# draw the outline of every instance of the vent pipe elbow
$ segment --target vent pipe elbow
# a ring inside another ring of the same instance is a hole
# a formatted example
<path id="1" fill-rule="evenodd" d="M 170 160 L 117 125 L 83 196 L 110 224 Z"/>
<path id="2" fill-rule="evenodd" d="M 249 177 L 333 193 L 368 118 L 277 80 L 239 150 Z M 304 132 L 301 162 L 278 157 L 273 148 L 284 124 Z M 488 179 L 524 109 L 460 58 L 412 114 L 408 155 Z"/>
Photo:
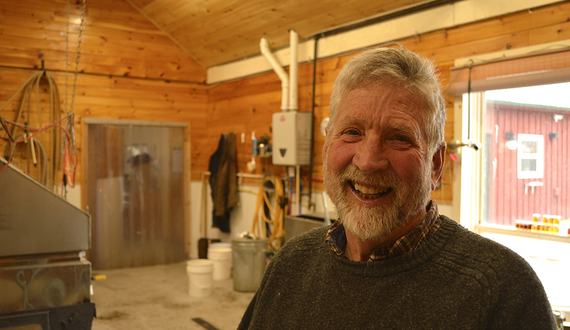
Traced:
<path id="1" fill-rule="evenodd" d="M 282 87 L 282 95 L 281 110 L 285 111 L 289 110 L 288 102 L 289 98 L 289 77 L 285 71 L 271 52 L 267 41 L 265 38 L 261 38 L 260 43 L 260 47 L 262 55 L 266 58 L 280 79 Z"/>

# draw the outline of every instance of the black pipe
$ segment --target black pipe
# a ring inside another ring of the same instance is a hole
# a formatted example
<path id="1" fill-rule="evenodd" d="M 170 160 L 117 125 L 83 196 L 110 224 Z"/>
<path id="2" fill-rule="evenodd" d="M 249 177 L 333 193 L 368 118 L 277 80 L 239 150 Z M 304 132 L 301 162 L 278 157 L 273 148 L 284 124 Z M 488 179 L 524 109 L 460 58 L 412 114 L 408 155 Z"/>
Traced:
<path id="1" fill-rule="evenodd" d="M 309 183 L 309 200 L 308 207 L 310 211 L 313 206 L 312 203 L 312 184 L 314 161 L 313 162 L 314 145 L 314 112 L 316 105 L 315 101 L 316 97 L 315 92 L 316 94 L 316 78 L 317 56 L 318 51 L 317 48 L 320 35 L 315 36 L 314 47 L 313 72 L 312 100 L 311 121 L 311 132 L 310 155 Z"/>
<path id="2" fill-rule="evenodd" d="M 316 38 L 317 34 L 320 37 L 326 37 L 344 32 L 350 31 L 359 28 L 407 15 L 436 7 L 447 4 L 452 4 L 459 1 L 466 1 L 464 0 L 433 0 L 435 1 L 426 2 L 421 4 L 417 6 L 406 8 L 386 14 L 377 16 L 366 20 L 360 21 L 356 23 L 343 26 L 338 28 L 325 31 L 312 35 L 306 37 L 308 38 L 314 37 Z"/>

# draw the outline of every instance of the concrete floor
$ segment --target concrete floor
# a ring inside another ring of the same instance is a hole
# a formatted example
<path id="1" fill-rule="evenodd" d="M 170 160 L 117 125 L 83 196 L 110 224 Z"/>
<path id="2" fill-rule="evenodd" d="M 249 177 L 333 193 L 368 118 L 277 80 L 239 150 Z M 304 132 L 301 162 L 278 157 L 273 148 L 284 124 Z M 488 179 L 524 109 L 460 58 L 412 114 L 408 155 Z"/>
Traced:
<path id="1" fill-rule="evenodd" d="M 233 290 L 233 280 L 214 281 L 213 292 L 211 296 L 206 298 L 198 298 L 190 297 L 188 290 L 188 276 L 186 270 L 186 262 L 167 265 L 99 271 L 94 271 L 93 275 L 106 275 L 107 279 L 92 282 L 93 288 L 92 302 L 96 304 L 96 317 L 93 322 L 92 330 L 139 329 L 195 329 L 199 330 L 208 329 L 212 330 L 217 329 L 223 330 L 236 329 L 247 306 L 254 293 L 242 293 Z M 210 324 L 200 325 L 194 318 L 199 318 Z"/>

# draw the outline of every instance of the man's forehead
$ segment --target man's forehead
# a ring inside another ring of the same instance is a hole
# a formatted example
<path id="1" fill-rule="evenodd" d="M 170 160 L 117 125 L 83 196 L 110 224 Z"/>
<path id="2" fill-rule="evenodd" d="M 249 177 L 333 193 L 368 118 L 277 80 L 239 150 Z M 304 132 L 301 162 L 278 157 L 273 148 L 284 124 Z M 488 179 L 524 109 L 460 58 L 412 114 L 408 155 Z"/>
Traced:
<path id="1" fill-rule="evenodd" d="M 382 86 L 372 85 L 365 85 L 351 90 L 344 94 L 339 105 L 337 113 L 349 119 L 354 114 L 358 113 L 358 117 L 354 116 L 356 118 L 366 116 L 372 116 L 392 111 L 400 111 L 407 112 L 414 115 L 414 117 L 421 117 L 425 115 L 427 111 L 427 105 L 421 96 L 413 91 L 401 88 L 397 85 L 391 84 L 382 84 Z"/>

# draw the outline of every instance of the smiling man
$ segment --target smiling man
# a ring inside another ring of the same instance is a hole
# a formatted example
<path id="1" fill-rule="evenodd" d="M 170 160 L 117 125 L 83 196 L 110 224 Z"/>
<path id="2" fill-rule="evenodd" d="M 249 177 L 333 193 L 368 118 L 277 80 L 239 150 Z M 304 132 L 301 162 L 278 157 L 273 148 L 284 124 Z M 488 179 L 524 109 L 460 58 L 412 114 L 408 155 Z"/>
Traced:
<path id="1" fill-rule="evenodd" d="M 437 203 L 429 198 L 441 175 L 446 147 L 444 140 L 445 106 L 433 63 L 407 50 L 378 48 L 353 57 L 342 69 L 334 85 L 331 97 L 330 116 L 323 156 L 325 189 L 337 208 L 339 218 L 332 226 L 316 229 L 291 239 L 269 264 L 262 283 L 244 315 L 239 329 L 555 329 L 554 317 L 542 285 L 530 266 L 518 255 L 504 247 L 470 232 L 438 212 Z"/>

